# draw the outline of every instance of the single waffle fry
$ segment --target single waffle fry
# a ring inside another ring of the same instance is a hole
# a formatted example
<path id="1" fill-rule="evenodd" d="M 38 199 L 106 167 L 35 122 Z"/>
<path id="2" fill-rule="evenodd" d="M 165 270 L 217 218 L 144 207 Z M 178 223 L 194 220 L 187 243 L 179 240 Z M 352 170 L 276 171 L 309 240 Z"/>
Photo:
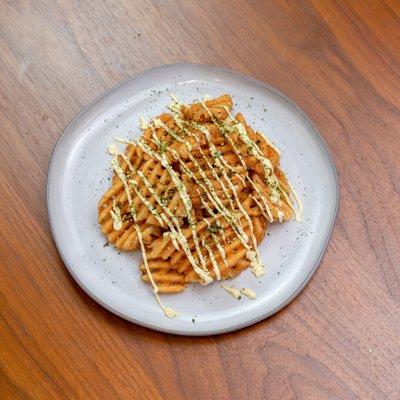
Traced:
<path id="1" fill-rule="evenodd" d="M 224 95 L 215 99 L 206 101 L 204 103 L 208 110 L 206 109 L 202 103 L 194 103 L 189 106 L 182 106 L 182 112 L 185 119 L 190 120 L 197 122 L 203 123 L 212 121 L 212 117 L 210 116 L 209 111 L 210 111 L 213 117 L 219 120 L 225 120 L 228 116 L 228 112 L 226 108 L 230 111 L 232 107 L 232 101 L 229 95 Z"/>

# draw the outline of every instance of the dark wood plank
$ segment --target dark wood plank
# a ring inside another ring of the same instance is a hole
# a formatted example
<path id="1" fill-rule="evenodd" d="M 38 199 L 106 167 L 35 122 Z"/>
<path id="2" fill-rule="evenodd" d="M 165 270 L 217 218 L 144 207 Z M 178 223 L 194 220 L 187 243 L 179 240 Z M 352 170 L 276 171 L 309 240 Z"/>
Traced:
<path id="1" fill-rule="evenodd" d="M 400 388 L 400 160 L 400 2 L 393 0 L 377 1 L 252 1 L 152 2 L 148 1 L 62 2 L 4 0 L 0 5 L 0 257 L 2 276 L 0 280 L 0 398 L 5 399 L 206 399 L 399 399 Z M 320 269 L 301 295 L 278 315 L 242 331 L 216 337 L 196 338 L 176 337 L 150 331 L 124 321 L 104 310 L 85 295 L 68 275 L 51 240 L 45 202 L 45 181 L 51 150 L 65 126 L 83 106 L 109 88 L 132 75 L 154 65 L 183 61 L 199 62 L 225 66 L 277 86 L 302 106 L 320 129 L 332 152 L 340 175 L 341 201 L 337 225 Z"/>

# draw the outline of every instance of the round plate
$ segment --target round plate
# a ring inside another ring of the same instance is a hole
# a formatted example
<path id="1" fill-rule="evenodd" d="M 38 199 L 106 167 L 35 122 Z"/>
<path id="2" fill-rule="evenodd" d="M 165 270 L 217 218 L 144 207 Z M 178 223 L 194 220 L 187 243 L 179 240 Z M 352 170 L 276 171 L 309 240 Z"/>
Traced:
<path id="1" fill-rule="evenodd" d="M 92 298 L 112 312 L 135 323 L 158 330 L 176 334 L 203 335 L 215 334 L 240 329 L 275 313 L 291 301 L 303 288 L 315 272 L 329 239 L 336 215 L 339 195 L 337 177 L 332 160 L 323 140 L 305 114 L 289 99 L 274 88 L 248 77 L 216 67 L 188 64 L 158 66 L 146 71 L 113 88 L 86 107 L 68 126 L 57 143 L 50 163 L 47 186 L 48 211 L 54 239 L 65 264 L 76 281 Z M 162 113 L 171 101 L 171 92 L 187 103 L 208 94 L 212 97 L 227 93 L 233 97 L 235 111 L 241 111 L 252 127 L 262 132 L 279 147 L 282 153 L 282 165 L 304 205 L 303 222 L 274 223 L 259 248 L 267 273 L 257 280 L 248 269 L 227 284 L 254 289 L 258 297 L 253 301 L 243 297 L 236 301 L 215 282 L 209 286 L 189 285 L 186 291 L 179 294 L 162 296 L 164 303 L 181 313 L 180 318 L 170 319 L 165 317 L 155 300 L 149 285 L 141 281 L 138 267 L 141 257 L 140 252 L 120 253 L 112 245 L 108 247 L 97 223 L 97 203 L 102 194 L 110 185 L 111 171 L 107 145 L 113 142 L 113 137 L 138 137 L 141 133 L 138 124 L 139 117 L 150 118 Z"/>

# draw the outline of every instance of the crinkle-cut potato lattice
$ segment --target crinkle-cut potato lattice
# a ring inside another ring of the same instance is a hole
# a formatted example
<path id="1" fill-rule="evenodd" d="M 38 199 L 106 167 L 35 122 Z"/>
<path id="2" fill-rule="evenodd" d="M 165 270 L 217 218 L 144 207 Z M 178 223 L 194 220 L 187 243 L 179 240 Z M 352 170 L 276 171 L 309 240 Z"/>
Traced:
<path id="1" fill-rule="evenodd" d="M 217 98 L 186 105 L 176 100 L 169 106 L 170 112 L 159 115 L 148 123 L 142 123 L 143 134 L 139 140 L 115 139 L 127 145 L 125 151 L 121 154 L 114 145 L 109 146 L 114 172 L 111 188 L 103 195 L 98 205 L 98 219 L 102 231 L 110 242 L 118 249 L 127 251 L 142 250 L 143 260 L 140 268 L 143 280 L 152 284 L 157 300 L 169 317 L 172 311 L 162 305 L 157 293 L 175 293 L 183 291 L 188 283 L 197 282 L 207 284 L 215 280 L 233 278 L 249 266 L 257 277 L 262 275 L 264 270 L 259 258 L 257 245 L 264 238 L 268 224 L 277 221 L 281 222 L 291 219 L 295 213 L 291 197 L 297 198 L 279 165 L 280 161 L 280 151 L 260 133 L 250 128 L 242 114 L 232 115 L 232 99 L 228 94 Z"/>

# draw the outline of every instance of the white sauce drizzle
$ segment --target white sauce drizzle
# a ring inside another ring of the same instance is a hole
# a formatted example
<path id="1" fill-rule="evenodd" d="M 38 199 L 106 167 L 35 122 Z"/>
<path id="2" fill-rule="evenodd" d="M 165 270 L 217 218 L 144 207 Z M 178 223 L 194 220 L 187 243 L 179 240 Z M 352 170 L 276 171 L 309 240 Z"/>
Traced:
<path id="1" fill-rule="evenodd" d="M 255 183 L 246 171 L 246 178 L 251 184 L 253 188 L 257 193 L 260 198 L 262 203 L 264 207 L 263 208 L 253 195 L 252 197 L 256 202 L 265 216 L 264 211 L 265 210 L 267 214 L 267 219 L 272 223 L 274 219 L 271 210 L 265 197 Z M 281 203 L 278 190 L 272 191 L 271 188 L 276 186 L 274 178 L 270 175 L 267 179 L 271 192 L 271 201 L 277 204 Z M 239 151 L 229 136 L 227 136 L 227 139 L 241 163 L 246 170 L 248 169 L 246 164 L 244 160 Z M 290 200 L 282 189 L 282 193 L 285 199 L 289 206 L 294 210 Z M 280 183 L 276 180 L 277 184 Z M 268 167 L 268 162 L 266 164 Z"/>
<path id="2" fill-rule="evenodd" d="M 191 212 L 192 208 L 192 204 L 189 196 L 187 192 L 184 184 L 177 175 L 168 162 L 164 154 L 163 154 L 160 161 L 162 165 L 166 168 L 170 175 L 174 183 L 177 188 L 185 208 L 190 226 L 195 247 L 203 268 L 203 272 L 197 267 L 197 263 L 191 255 L 193 263 L 192 264 L 195 271 L 199 276 L 203 278 L 206 284 L 210 283 L 212 279 L 208 274 L 204 258 L 201 252 L 195 227 L 195 223 L 192 216 Z M 149 151 L 155 154 L 152 150 L 142 143 L 140 144 L 149 155 Z M 187 251 L 191 254 L 189 246 L 185 238 Z M 179 223 L 176 219 L 176 222 L 179 227 Z M 180 227 L 177 232 L 180 233 Z"/>
<path id="3" fill-rule="evenodd" d="M 169 235 L 170 238 L 175 249 L 179 251 L 179 248 L 177 240 L 177 233 L 174 227 L 166 217 L 164 214 L 158 214 L 154 207 L 142 194 L 138 188 L 138 183 L 133 179 L 129 181 L 133 187 L 136 193 L 141 200 L 149 210 L 155 217 L 162 227 L 164 223 L 169 226 L 170 231 L 163 234 L 164 236 Z M 130 161 L 125 154 L 119 154 L 125 161 L 133 173 L 139 173 L 133 166 Z M 123 143 L 136 144 L 127 140 L 118 138 L 119 139 L 114 139 Z M 157 196 L 153 196 L 159 204 L 163 205 L 161 199 Z M 145 185 L 147 188 L 151 185 L 146 180 Z"/>
<path id="4" fill-rule="evenodd" d="M 248 196 L 253 199 L 258 206 L 260 208 L 261 212 L 266 219 L 270 221 L 270 216 L 265 213 L 263 205 L 259 202 L 255 196 L 251 195 Z"/>
<path id="5" fill-rule="evenodd" d="M 160 162 L 163 167 L 168 171 L 178 191 L 186 210 L 188 219 L 191 226 L 192 234 L 197 253 L 202 264 L 203 270 L 199 268 L 196 261 L 191 253 L 190 247 L 180 228 L 179 222 L 167 207 L 162 202 L 155 191 L 152 189 L 150 184 L 141 172 L 137 171 L 138 175 L 142 178 L 147 188 L 161 207 L 173 221 L 177 230 L 172 233 L 181 245 L 195 272 L 204 280 L 205 284 L 211 283 L 213 279 L 209 276 L 203 256 L 201 252 L 197 236 L 195 229 L 195 225 L 192 220 L 191 211 L 191 201 L 185 186 L 166 159 L 165 154 L 159 155 L 144 143 L 140 140 L 136 142 L 127 139 L 117 138 L 119 142 L 135 145 L 140 147 L 146 154 Z M 171 230 L 171 224 L 167 225 Z"/>
<path id="6" fill-rule="evenodd" d="M 137 183 L 135 180 L 130 180 L 130 182 L 133 186 L 136 193 L 141 200 L 148 209 L 154 216 L 163 228 L 164 224 L 163 219 L 159 216 L 154 206 L 146 199 L 142 193 L 138 190 Z M 132 173 L 137 173 L 137 171 L 133 166 L 132 164 L 128 158 L 124 153 L 121 153 L 120 155 L 126 163 Z"/>
<path id="7" fill-rule="evenodd" d="M 249 242 L 248 241 L 248 237 L 239 224 L 238 219 L 233 216 L 230 212 L 223 204 L 221 200 L 218 196 L 211 182 L 207 177 L 205 173 L 200 166 L 195 158 L 189 153 L 189 158 L 193 163 L 196 167 L 201 177 L 204 181 L 209 190 L 209 194 L 207 191 L 207 194 L 213 198 L 213 202 L 217 203 L 218 207 L 227 219 L 227 220 L 240 235 L 245 243 Z M 198 180 L 196 183 L 199 184 Z"/>
<path id="8" fill-rule="evenodd" d="M 114 230 L 118 231 L 121 230 L 122 226 L 122 221 L 120 208 L 116 205 L 115 199 L 113 199 L 113 203 L 112 210 L 110 210 L 110 214 L 112 218 L 113 222 L 113 226 Z"/>
<path id="9" fill-rule="evenodd" d="M 164 222 L 162 218 L 157 212 L 155 208 L 144 196 L 140 191 L 138 187 L 138 183 L 134 180 L 130 180 L 129 182 L 133 187 L 136 193 L 143 203 L 154 216 L 163 228 Z"/>
<path id="10" fill-rule="evenodd" d="M 155 118 L 156 119 L 153 119 L 154 126 L 157 128 L 162 128 L 172 137 L 176 140 L 181 143 L 185 143 L 188 147 L 188 143 L 184 139 L 180 137 L 171 129 L 159 119 Z"/>
<path id="11" fill-rule="evenodd" d="M 252 221 L 250 217 L 246 211 L 243 207 L 238 197 L 237 191 L 232 182 L 228 177 L 225 171 L 220 163 L 218 159 L 216 159 L 216 163 L 221 167 L 221 170 L 225 180 L 227 181 L 232 191 L 237 204 L 239 209 L 244 216 L 249 226 L 251 234 L 250 236 L 252 240 L 253 250 L 256 254 L 257 263 L 252 262 L 252 270 L 255 275 L 256 271 L 260 275 L 260 271 L 264 271 L 264 268 L 260 261 L 260 257 L 258 252 L 257 241 L 254 234 L 254 229 Z"/>
<path id="12" fill-rule="evenodd" d="M 267 213 L 269 222 L 273 222 L 273 217 L 267 201 L 265 197 L 258 188 L 254 181 L 251 178 L 247 171 L 249 169 L 248 168 L 240 152 L 232 140 L 228 135 L 226 138 L 233 149 L 235 153 L 238 157 L 243 167 L 245 168 L 246 172 L 246 178 L 250 183 L 259 196 L 264 206 L 266 213 Z"/>
<path id="13" fill-rule="evenodd" d="M 222 284 L 221 287 L 230 294 L 231 294 L 231 296 L 238 300 L 240 299 L 241 295 L 240 291 L 237 289 L 233 287 L 232 287 Z"/>
<path id="14" fill-rule="evenodd" d="M 248 251 L 254 253 L 252 259 L 252 269 L 257 271 L 258 275 L 263 268 L 260 263 L 255 263 L 254 260 L 259 258 L 256 240 L 253 233 L 251 235 L 254 251 L 247 245 L 248 238 L 241 225 L 240 220 L 234 218 L 230 212 L 223 204 L 221 200 L 216 193 L 211 183 L 195 158 L 191 155 L 188 143 L 183 140 L 188 148 L 189 152 L 189 159 L 192 161 L 208 188 L 207 194 L 218 207 L 232 225 Z M 215 155 L 217 152 L 215 146 L 209 148 L 210 149 L 214 159 L 219 162 L 217 164 L 222 172 L 233 193 L 239 207 L 246 219 L 250 227 L 251 232 L 253 232 L 253 228 L 251 220 L 239 201 L 236 190 L 231 180 L 230 180 L 221 164 Z M 177 152 L 172 149 L 168 149 L 178 161 L 179 160 L 182 167 L 189 177 L 202 187 L 202 186 L 193 173 L 184 163 Z M 206 163 L 214 178 L 218 181 L 219 177 L 203 152 L 199 146 L 201 153 Z M 179 118 L 175 114 L 174 118 L 180 128 L 189 135 L 193 136 L 190 132 L 183 127 L 184 121 Z M 229 194 L 225 185 L 220 181 L 221 187 L 226 197 L 229 201 L 232 209 L 234 212 L 234 207 Z M 215 258 L 211 252 L 210 258 L 215 272 L 218 268 L 218 274 L 216 271 L 216 276 L 219 281 L 220 273 Z M 163 127 L 168 132 L 169 128 L 159 120 L 154 120 L 156 127 Z M 210 139 L 208 129 L 202 132 L 204 132 L 210 145 L 212 143 Z M 159 140 L 153 132 L 153 142 L 159 146 Z M 216 243 L 216 247 L 220 251 L 221 255 L 223 250 L 219 243 Z M 210 254 L 211 249 L 203 242 L 204 246 Z M 225 254 L 223 254 L 224 263 L 227 264 Z M 199 140 L 196 136 L 195 138 L 199 143 Z"/>
<path id="15" fill-rule="evenodd" d="M 176 237 L 173 233 L 172 231 L 168 231 L 163 233 L 163 237 L 168 238 L 170 238 L 175 249 L 178 251 L 180 250 L 179 247 L 179 245 L 176 239 Z"/>
<path id="16" fill-rule="evenodd" d="M 227 267 L 228 265 L 226 255 L 224 250 L 219 241 L 217 237 L 214 233 L 210 232 L 210 234 L 220 254 L 222 259 L 224 262 Z M 210 227 L 210 224 L 208 220 L 206 219 L 203 220 L 207 223 L 208 227 Z M 221 228 L 222 230 L 222 227 Z M 223 231 L 222 232 L 223 234 Z"/>
<path id="17" fill-rule="evenodd" d="M 109 144 L 107 148 L 108 152 L 111 156 L 118 157 L 119 153 L 118 148 L 114 145 L 116 144 Z"/>
<path id="18" fill-rule="evenodd" d="M 148 123 L 145 121 L 144 117 L 141 116 L 139 119 L 140 123 L 140 127 L 142 130 L 146 130 L 148 127 Z"/>
<path id="19" fill-rule="evenodd" d="M 170 307 L 164 306 L 159 296 L 158 291 L 158 287 L 154 281 L 148 263 L 142 235 L 140 229 L 135 222 L 135 229 L 137 233 L 140 245 L 144 263 L 147 275 L 148 275 L 153 288 L 153 292 L 157 301 L 157 302 L 164 312 L 167 317 L 171 319 L 177 317 L 181 314 Z"/>
<path id="20" fill-rule="evenodd" d="M 261 192 L 256 183 L 252 180 L 247 172 L 246 173 L 246 177 L 249 182 L 251 182 L 253 188 L 256 192 L 260 198 L 268 217 L 269 222 L 273 223 L 273 216 L 271 210 L 265 197 Z"/>
<path id="21" fill-rule="evenodd" d="M 158 303 L 168 318 L 173 318 L 179 316 L 180 314 L 171 308 L 164 306 L 158 294 L 158 287 L 155 282 L 151 273 L 150 269 L 148 265 L 146 251 L 144 246 L 142 234 L 138 225 L 137 217 L 136 213 L 128 186 L 126 176 L 123 170 L 119 164 L 118 159 L 119 152 L 115 145 L 110 145 L 109 150 L 110 154 L 114 155 L 114 158 L 111 162 L 114 170 L 122 182 L 126 193 L 131 214 L 134 221 L 134 226 L 137 234 L 141 249 L 143 260 L 145 266 L 146 272 L 150 280 L 151 284 L 153 288 L 153 292 Z"/>
<path id="22" fill-rule="evenodd" d="M 192 234 L 193 241 L 199 258 L 203 269 L 203 273 L 199 274 L 200 269 L 197 267 L 197 263 L 195 261 L 196 269 L 193 264 L 194 269 L 199 276 L 203 278 L 206 284 L 210 283 L 212 279 L 208 274 L 208 272 L 204 258 L 200 249 L 199 243 L 196 231 L 196 226 L 192 213 L 192 205 L 190 197 L 182 180 L 178 176 L 170 164 L 169 164 L 165 154 L 159 155 L 141 141 L 139 141 L 138 144 L 142 149 L 144 151 L 151 156 L 159 161 L 163 167 L 167 170 L 171 177 L 173 182 L 178 190 L 180 196 L 184 205 L 186 211 L 189 224 Z"/>
<path id="23" fill-rule="evenodd" d="M 221 163 L 216 155 L 219 153 L 211 141 L 208 129 L 201 127 L 201 130 L 205 136 L 209 145 L 210 152 L 217 165 L 222 172 L 225 180 L 230 187 L 240 210 L 249 224 L 252 242 L 254 250 L 253 250 L 247 245 L 248 237 L 244 232 L 239 219 L 233 223 L 234 230 L 239 233 L 239 237 L 247 250 L 246 254 L 251 262 L 252 271 L 255 275 L 260 276 L 264 273 L 264 268 L 261 264 L 256 241 L 253 231 L 253 227 L 251 219 L 239 201 L 236 190 L 232 182 L 227 175 Z M 209 198 L 213 197 L 217 201 L 219 208 L 223 210 L 228 222 L 232 222 L 231 216 L 228 210 L 223 205 L 218 196 L 217 196 L 211 183 L 193 156 L 189 153 L 189 157 L 190 159 L 196 167 L 200 175 L 208 187 L 210 193 L 206 192 Z M 207 165 L 215 179 L 219 179 L 213 167 L 209 162 L 199 145 L 200 152 L 205 160 Z M 175 112 L 174 118 L 179 127 L 188 134 L 194 137 L 183 125 L 185 121 L 181 120 Z M 221 180 L 220 182 L 221 186 L 226 197 L 229 198 L 229 193 Z M 203 106 L 211 116 L 211 113 L 203 101 Z M 232 201 L 229 202 L 233 211 L 234 211 L 234 207 Z M 189 176 L 194 179 L 194 174 L 190 172 Z M 199 143 L 199 139 L 195 137 L 198 143 Z M 184 162 L 180 163 L 184 166 Z"/>
<path id="24" fill-rule="evenodd" d="M 174 156 L 180 163 L 184 172 L 202 188 L 210 201 L 214 206 L 225 218 L 229 222 L 233 228 L 238 237 L 246 248 L 250 248 L 247 244 L 248 240 L 248 237 L 243 230 L 236 217 L 230 213 L 230 212 L 223 204 L 221 200 L 215 191 L 211 183 L 202 169 L 194 158 L 189 152 L 189 157 L 196 167 L 200 174 L 207 187 L 201 182 L 197 180 L 193 172 L 186 166 L 184 162 L 176 151 L 168 148 L 167 151 L 171 152 Z"/>
<path id="25" fill-rule="evenodd" d="M 173 101 L 174 102 L 169 105 L 169 108 L 172 110 L 179 106 L 179 108 L 182 104 L 179 100 L 175 93 L 171 93 L 169 94 Z M 178 110 L 179 112 L 179 109 Z"/>
<path id="26" fill-rule="evenodd" d="M 199 190 L 197 190 L 200 200 L 202 203 L 204 207 L 210 215 L 215 221 L 216 224 L 220 230 L 222 238 L 225 242 L 225 237 L 224 230 L 221 225 L 218 219 L 217 220 L 217 216 L 209 206 L 205 200 L 204 199 Z M 210 226 L 210 224 L 206 218 L 205 220 L 208 226 Z"/>
<path id="27" fill-rule="evenodd" d="M 246 183 L 245 181 L 239 173 L 234 170 L 235 169 L 231 167 L 233 166 L 230 166 L 223 156 L 221 154 L 220 158 L 222 162 L 227 168 L 228 169 L 235 174 L 238 179 L 240 180 L 244 187 L 246 187 Z"/>
<path id="28" fill-rule="evenodd" d="M 262 276 L 265 272 L 265 270 L 261 263 L 259 261 L 259 255 L 254 251 L 248 250 L 246 253 L 246 257 L 250 262 L 250 266 L 252 269 L 253 274 L 257 277 L 258 277 Z"/>
<path id="29" fill-rule="evenodd" d="M 240 293 L 247 297 L 248 298 L 252 300 L 254 300 L 256 298 L 256 294 L 252 289 L 248 288 L 242 288 L 241 290 L 240 288 Z"/>
<path id="30" fill-rule="evenodd" d="M 211 165 L 203 151 L 199 146 L 199 150 L 213 176 L 216 181 L 219 181 L 220 184 L 224 194 L 230 205 L 233 211 L 235 209 L 229 192 L 223 182 L 215 171 L 214 167 Z M 212 156 L 215 161 L 216 159 L 212 152 Z M 232 182 L 231 182 L 228 177 L 229 183 L 233 186 Z M 241 225 L 240 220 L 239 219 L 237 223 Z"/>
<path id="31" fill-rule="evenodd" d="M 164 211 L 171 219 L 174 223 L 175 227 L 165 218 L 165 220 L 178 241 L 192 265 L 195 272 L 208 284 L 213 280 L 206 272 L 199 267 L 191 252 L 191 250 L 186 238 L 183 234 L 181 230 L 180 225 L 178 220 L 169 209 L 164 205 L 159 197 L 156 192 L 152 189 L 150 184 L 141 171 L 138 171 L 138 174 L 141 178 L 147 187 L 150 192 Z M 170 228 L 173 227 L 173 229 Z"/>
<path id="32" fill-rule="evenodd" d="M 213 267 L 215 274 L 217 280 L 220 280 L 221 278 L 220 270 L 218 264 L 210 247 L 202 237 L 202 245 L 207 249 L 211 263 Z"/>
<path id="33" fill-rule="evenodd" d="M 240 139 L 245 143 L 250 154 L 254 155 L 263 167 L 266 181 L 271 192 L 271 201 L 275 204 L 280 204 L 281 193 L 284 192 L 280 187 L 279 182 L 274 173 L 274 169 L 272 164 L 270 160 L 264 156 L 260 149 L 255 142 L 251 140 L 247 133 L 245 126 L 241 123 L 236 121 L 232 116 L 229 111 L 229 109 L 225 106 L 225 110 L 227 111 L 229 116 L 236 122 L 233 127 L 222 124 L 227 131 L 231 130 L 236 128 Z"/>
<path id="34" fill-rule="evenodd" d="M 236 219 L 224 205 L 218 195 L 217 195 L 211 182 L 207 177 L 204 171 L 200 166 L 197 161 L 192 155 L 188 147 L 189 152 L 188 156 L 195 166 L 206 185 L 208 190 L 205 189 L 201 182 L 198 181 L 192 171 L 189 170 L 176 152 L 172 151 L 175 158 L 179 160 L 184 170 L 188 175 L 192 179 L 205 191 L 207 195 L 219 212 L 221 212 L 237 233 L 239 238 L 246 247 L 247 248 L 248 237 L 244 231 L 241 224 L 240 219 Z M 199 139 L 186 129 L 184 127 L 184 123 L 187 122 L 183 120 L 174 112 L 174 119 L 180 128 L 187 134 L 195 138 L 199 144 Z M 215 179 L 219 181 L 219 178 L 209 161 L 199 146 L 200 152 L 205 160 L 207 165 Z M 234 212 L 233 202 L 231 202 L 229 193 L 222 181 L 220 181 L 221 187 L 225 195 L 229 200 L 231 206 Z M 214 159 L 216 151 L 215 146 L 213 151 L 210 149 Z M 233 187 L 234 186 L 231 181 L 227 178 Z"/>
<path id="35" fill-rule="evenodd" d="M 253 246 L 253 250 L 256 254 L 257 265 L 253 261 L 253 274 L 255 269 L 259 273 L 265 269 L 260 262 L 260 257 L 258 252 L 257 241 L 254 235 L 254 230 L 252 221 L 250 217 L 246 211 L 243 207 L 240 201 L 235 187 L 232 182 L 227 175 L 218 158 L 215 158 L 215 162 L 220 169 L 222 173 L 224 178 L 227 182 L 231 189 L 239 209 L 244 216 L 248 224 L 250 229 L 252 242 Z M 209 136 L 208 135 L 208 139 L 211 143 Z"/>
<path id="36" fill-rule="evenodd" d="M 207 129 L 203 129 L 202 131 L 205 135 L 210 147 L 210 151 L 217 164 L 220 168 L 224 176 L 224 178 L 229 184 L 234 195 L 236 201 L 240 210 L 244 216 L 248 223 L 250 229 L 253 249 L 247 248 L 246 256 L 250 262 L 250 265 L 253 273 L 257 278 L 264 274 L 265 269 L 261 262 L 258 250 L 257 243 L 254 233 L 253 225 L 251 219 L 241 204 L 238 198 L 236 190 L 232 182 L 227 175 L 217 157 L 213 156 L 216 154 L 216 147 L 212 144 L 209 133 Z M 214 121 L 212 114 L 206 105 L 204 100 L 202 104 Z M 229 115 L 229 110 L 226 108 L 227 111 Z M 259 147 L 255 144 L 254 145 L 258 147 Z"/>
<path id="37" fill-rule="evenodd" d="M 299 210 L 295 210 L 296 220 L 297 222 L 301 222 L 302 220 L 303 207 L 301 202 L 300 199 L 289 181 L 286 182 L 288 183 L 291 193 L 292 193 L 297 205 L 298 209 Z"/>

